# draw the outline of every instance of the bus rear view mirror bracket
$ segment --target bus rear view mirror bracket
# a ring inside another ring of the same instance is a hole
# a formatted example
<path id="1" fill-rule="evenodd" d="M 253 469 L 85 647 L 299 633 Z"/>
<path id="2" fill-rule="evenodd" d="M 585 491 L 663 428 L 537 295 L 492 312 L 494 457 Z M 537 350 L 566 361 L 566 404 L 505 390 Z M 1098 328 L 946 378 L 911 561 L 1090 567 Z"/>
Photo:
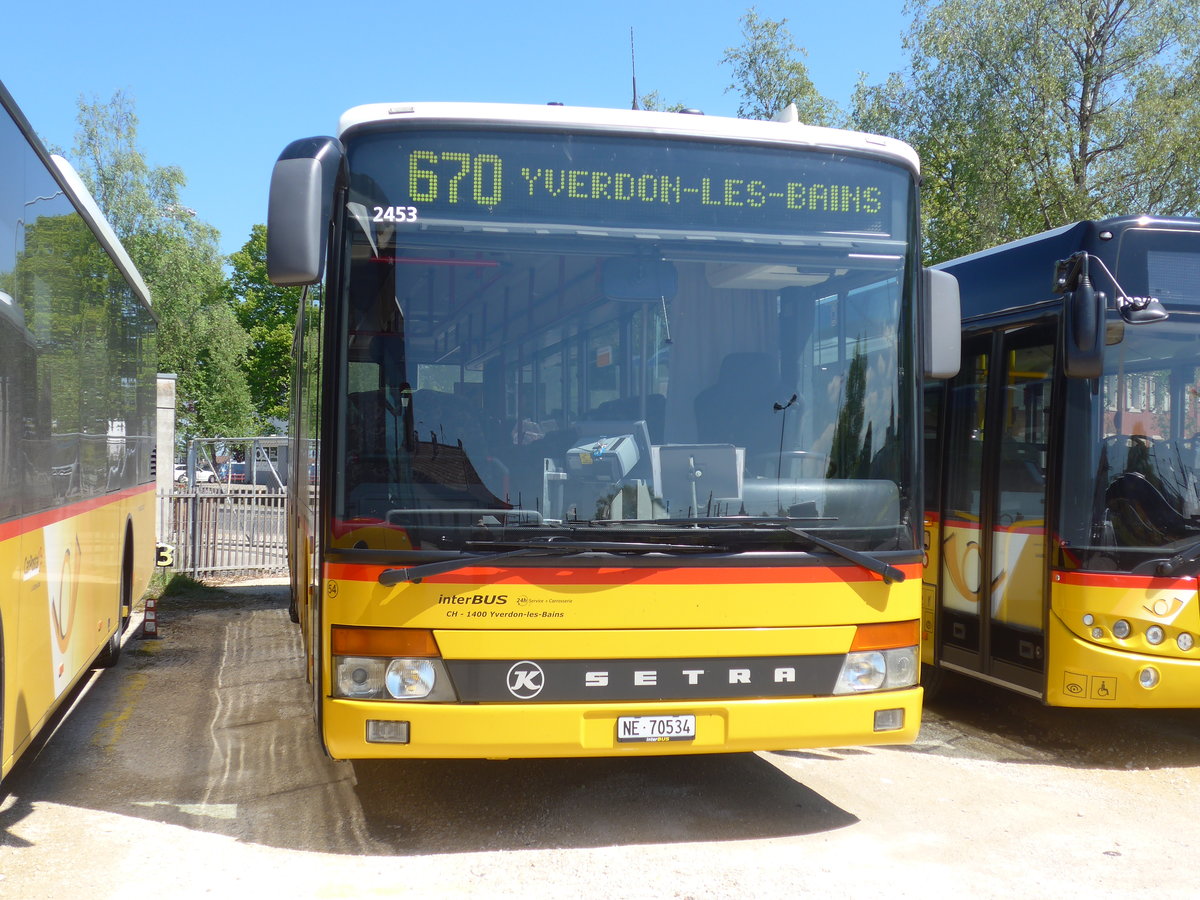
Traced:
<path id="1" fill-rule="evenodd" d="M 271 178 L 268 211 L 267 262 L 269 279 L 276 285 L 287 286 L 314 284 L 320 281 L 324 268 L 334 191 L 344 165 L 345 153 L 341 141 L 331 137 L 313 137 L 295 141 L 287 146 L 275 164 Z"/>
<path id="2" fill-rule="evenodd" d="M 961 357 L 961 313 L 958 281 L 952 274 L 936 269 L 925 268 L 923 272 L 924 335 L 924 367 L 926 377 L 940 379 L 952 378 L 959 372 Z"/>

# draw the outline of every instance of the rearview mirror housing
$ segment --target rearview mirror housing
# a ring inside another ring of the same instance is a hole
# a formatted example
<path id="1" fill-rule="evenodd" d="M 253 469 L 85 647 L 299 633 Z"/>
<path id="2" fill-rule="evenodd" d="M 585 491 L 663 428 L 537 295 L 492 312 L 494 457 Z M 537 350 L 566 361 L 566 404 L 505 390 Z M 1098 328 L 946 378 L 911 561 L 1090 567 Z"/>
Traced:
<path id="1" fill-rule="evenodd" d="M 952 274 L 938 269 L 924 268 L 922 282 L 924 357 L 924 370 L 926 378 L 943 379 L 951 378 L 959 372 L 961 357 L 961 312 L 958 280 Z"/>
<path id="2" fill-rule="evenodd" d="M 267 266 L 269 279 L 276 285 L 285 286 L 314 284 L 320 281 L 324 271 L 334 192 L 344 165 L 344 147 L 335 137 L 314 137 L 291 142 L 274 165 L 270 184 L 267 230 Z"/>

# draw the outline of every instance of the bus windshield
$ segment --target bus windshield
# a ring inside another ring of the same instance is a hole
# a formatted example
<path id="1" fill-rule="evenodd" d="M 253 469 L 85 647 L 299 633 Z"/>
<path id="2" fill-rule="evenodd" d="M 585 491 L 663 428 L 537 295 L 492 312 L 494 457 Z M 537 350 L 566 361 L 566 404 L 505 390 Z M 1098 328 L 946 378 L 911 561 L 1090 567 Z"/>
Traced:
<path id="1" fill-rule="evenodd" d="M 1069 404 L 1068 415 L 1078 417 L 1066 428 L 1067 458 L 1073 458 L 1074 443 L 1099 432 L 1099 442 L 1092 438 L 1091 466 L 1066 467 L 1063 528 L 1069 555 L 1086 568 L 1137 570 L 1142 563 L 1153 569 L 1167 556 L 1200 540 L 1200 288 L 1200 232 L 1132 229 L 1123 234 L 1114 274 L 1122 290 L 1132 296 L 1158 297 L 1171 316 L 1164 322 L 1112 329 L 1098 394 L 1085 384 L 1069 385 L 1077 401 Z"/>
<path id="2" fill-rule="evenodd" d="M 825 151 L 659 138 L 445 130 L 371 132 L 346 140 L 350 178 L 343 215 L 345 297 L 336 343 L 342 358 L 332 542 L 339 547 L 466 550 L 480 542 L 585 530 L 589 538 L 661 531 L 676 541 L 684 530 L 769 522 L 823 531 L 857 550 L 912 550 L 916 387 L 911 340 L 915 276 L 913 175 L 899 166 Z"/>

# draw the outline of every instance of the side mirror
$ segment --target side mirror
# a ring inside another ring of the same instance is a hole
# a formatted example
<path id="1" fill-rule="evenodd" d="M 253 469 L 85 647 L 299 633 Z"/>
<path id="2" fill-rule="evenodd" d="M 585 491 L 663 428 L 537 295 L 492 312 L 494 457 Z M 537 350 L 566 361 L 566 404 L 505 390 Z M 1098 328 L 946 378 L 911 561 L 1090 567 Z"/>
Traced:
<path id="1" fill-rule="evenodd" d="M 936 269 L 924 268 L 922 281 L 924 357 L 924 373 L 927 378 L 944 379 L 951 378 L 959 372 L 961 359 L 961 317 L 959 287 L 957 279 L 949 273 Z"/>
<path id="2" fill-rule="evenodd" d="M 330 137 L 313 137 L 292 142 L 281 154 L 273 169 L 270 186 L 267 231 L 267 275 L 274 284 L 284 286 L 313 284 L 320 281 L 324 270 L 334 191 L 344 163 L 344 149 L 337 139 Z"/>
<path id="3" fill-rule="evenodd" d="M 1096 292 L 1085 274 L 1075 289 L 1064 294 L 1063 358 L 1065 375 L 1069 378 L 1092 378 L 1101 376 L 1103 368 L 1103 348 L 1107 331 L 1104 324 L 1107 297 L 1104 292 Z"/>
<path id="4" fill-rule="evenodd" d="M 1052 289 L 1063 294 L 1062 350 L 1064 373 L 1068 378 L 1092 378 L 1101 376 L 1103 368 L 1103 350 L 1107 334 L 1105 319 L 1107 295 L 1095 290 L 1091 282 L 1088 270 L 1088 253 L 1080 252 L 1056 263 Z"/>

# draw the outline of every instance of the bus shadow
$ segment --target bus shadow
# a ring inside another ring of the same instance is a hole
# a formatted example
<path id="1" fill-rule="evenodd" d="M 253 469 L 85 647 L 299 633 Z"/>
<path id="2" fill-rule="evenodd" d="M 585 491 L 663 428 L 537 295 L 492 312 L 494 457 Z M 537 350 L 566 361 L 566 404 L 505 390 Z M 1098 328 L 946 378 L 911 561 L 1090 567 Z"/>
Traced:
<path id="1" fill-rule="evenodd" d="M 1053 765 L 1082 769 L 1152 769 L 1200 766 L 1200 709 L 1084 709 L 1047 707 L 1037 700 L 968 677 L 946 672 L 947 678 L 936 696 L 926 699 L 923 727 L 917 743 L 901 750 L 938 755 L 986 759 L 1009 763 Z"/>
<path id="2" fill-rule="evenodd" d="M 296 626 L 288 620 L 285 585 L 228 586 L 160 603 L 160 637 L 146 642 L 130 638 L 119 665 L 86 682 L 89 688 L 41 753 L 32 754 L 6 779 L 0 809 L 0 847 L 17 847 L 39 828 L 40 810 L 77 807 L 235 839 L 241 843 L 346 856 L 413 856 L 482 851 L 735 841 L 822 833 L 854 825 L 859 819 L 755 754 L 524 760 L 409 760 L 337 762 L 325 757 L 317 734 Z"/>
<path id="3" fill-rule="evenodd" d="M 501 850 L 518 850 L 760 839 L 820 833 L 853 825 L 858 819 L 754 754 L 640 758 L 554 759 L 491 761 L 359 761 L 354 764 L 356 791 L 368 833 L 382 852 L 412 855 Z"/>

